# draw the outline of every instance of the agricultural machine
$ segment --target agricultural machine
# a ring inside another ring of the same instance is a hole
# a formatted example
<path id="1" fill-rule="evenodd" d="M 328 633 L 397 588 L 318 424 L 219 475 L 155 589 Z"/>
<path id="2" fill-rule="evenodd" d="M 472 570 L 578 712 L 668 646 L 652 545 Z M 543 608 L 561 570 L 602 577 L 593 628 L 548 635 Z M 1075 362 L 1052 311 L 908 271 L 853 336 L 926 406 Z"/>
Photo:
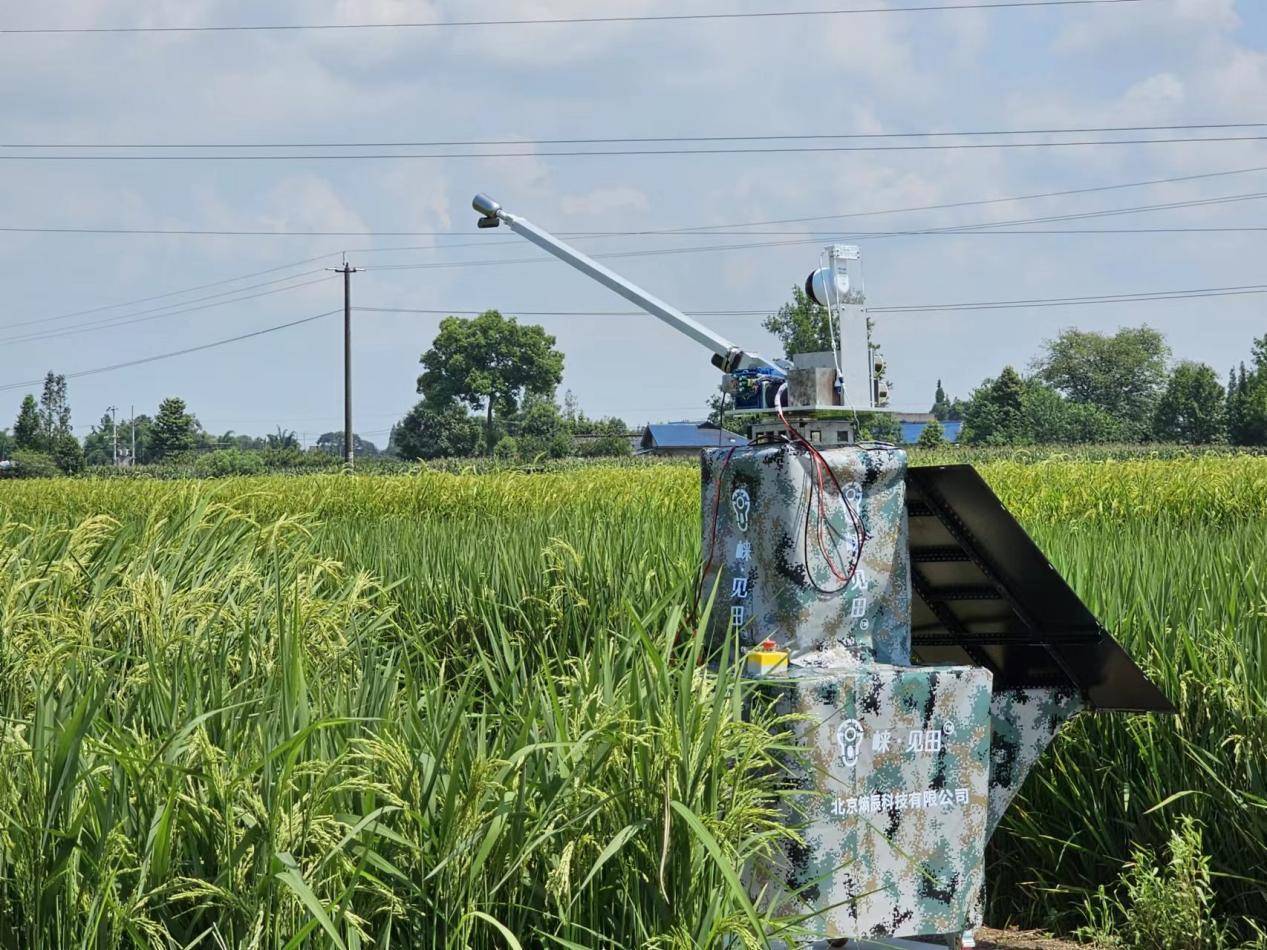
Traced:
<path id="1" fill-rule="evenodd" d="M 801 790 L 802 840 L 748 876 L 752 892 L 808 922 L 810 944 L 912 937 L 969 947 L 983 917 L 985 845 L 1026 777 L 1063 724 L 1082 711 L 1173 711 L 1170 704 L 1072 591 L 971 465 L 909 467 L 902 448 L 860 440 L 857 411 L 886 412 L 882 375 L 863 340 L 866 302 L 858 247 L 829 246 L 806 282 L 807 294 L 826 311 L 833 349 L 780 360 L 746 351 L 482 194 L 473 201 L 481 229 L 503 225 L 709 348 L 735 415 L 748 423 L 748 445 L 704 450 L 701 462 L 703 590 L 713 595 L 709 635 L 744 652 L 746 673 L 793 719 L 803 753 L 791 767 L 791 784 Z"/>

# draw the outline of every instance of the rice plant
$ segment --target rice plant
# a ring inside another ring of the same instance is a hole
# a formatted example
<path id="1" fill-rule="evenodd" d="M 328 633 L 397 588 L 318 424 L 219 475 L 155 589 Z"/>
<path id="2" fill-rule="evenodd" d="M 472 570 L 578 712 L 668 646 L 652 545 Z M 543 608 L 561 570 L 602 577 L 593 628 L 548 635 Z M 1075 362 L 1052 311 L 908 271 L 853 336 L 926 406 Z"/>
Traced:
<path id="1" fill-rule="evenodd" d="M 778 731 L 764 714 L 740 716 L 741 688 L 726 668 L 716 678 L 699 673 L 694 589 L 698 560 L 698 474 L 692 466 L 627 466 L 352 477 L 313 475 L 190 481 L 92 480 L 4 483 L 0 516 L 0 947 L 296 947 L 720 946 L 729 938 L 754 947 L 779 926 L 737 884 L 744 864 L 786 834 L 767 776 L 780 759 Z M 1201 823 L 1217 913 L 1245 933 L 1267 917 L 1267 646 L 1267 457 L 1178 455 L 1174 458 L 987 460 L 979 468 L 1077 590 L 1178 704 L 1178 717 L 1081 717 L 1057 741 L 1010 811 L 992 848 L 990 917 L 1074 929 L 1087 895 L 1113 885 L 1138 849 L 1161 853 L 1186 815 Z"/>

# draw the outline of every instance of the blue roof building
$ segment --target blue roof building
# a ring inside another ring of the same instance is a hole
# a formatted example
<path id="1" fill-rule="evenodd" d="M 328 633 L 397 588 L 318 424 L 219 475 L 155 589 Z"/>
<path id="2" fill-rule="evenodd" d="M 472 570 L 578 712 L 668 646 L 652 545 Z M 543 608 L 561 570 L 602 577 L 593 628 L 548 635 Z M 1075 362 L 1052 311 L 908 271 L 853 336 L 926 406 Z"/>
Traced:
<path id="1" fill-rule="evenodd" d="M 684 456 L 697 454 L 701 449 L 708 448 L 739 446 L 747 444 L 746 437 L 721 429 L 711 422 L 680 421 L 664 423 L 649 424 L 644 428 L 637 453 L 664 456 Z"/>

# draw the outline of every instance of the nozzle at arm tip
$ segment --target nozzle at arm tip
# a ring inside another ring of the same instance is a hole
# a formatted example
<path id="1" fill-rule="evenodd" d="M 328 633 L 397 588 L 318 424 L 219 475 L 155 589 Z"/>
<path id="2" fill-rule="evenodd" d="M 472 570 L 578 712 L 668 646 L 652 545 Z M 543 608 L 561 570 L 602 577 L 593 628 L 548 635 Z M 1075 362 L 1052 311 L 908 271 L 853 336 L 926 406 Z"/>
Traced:
<path id="1" fill-rule="evenodd" d="M 472 202 L 472 207 L 484 217 L 496 217 L 501 210 L 501 205 L 484 193 L 478 193 L 474 198 Z"/>

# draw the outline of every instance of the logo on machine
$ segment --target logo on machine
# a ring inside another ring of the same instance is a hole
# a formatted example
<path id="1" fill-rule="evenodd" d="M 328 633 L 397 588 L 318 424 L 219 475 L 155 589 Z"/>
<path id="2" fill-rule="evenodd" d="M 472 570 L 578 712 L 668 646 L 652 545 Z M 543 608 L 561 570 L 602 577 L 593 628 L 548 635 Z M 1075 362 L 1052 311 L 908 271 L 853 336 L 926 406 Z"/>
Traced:
<path id="1" fill-rule="evenodd" d="M 740 487 L 733 491 L 731 497 L 731 505 L 736 528 L 741 532 L 747 532 L 749 524 L 749 516 L 751 508 L 751 498 L 747 489 Z"/>
<path id="2" fill-rule="evenodd" d="M 836 731 L 836 741 L 839 748 L 842 763 L 849 768 L 856 766 L 864 732 L 862 724 L 857 719 L 847 719 L 840 724 Z"/>

